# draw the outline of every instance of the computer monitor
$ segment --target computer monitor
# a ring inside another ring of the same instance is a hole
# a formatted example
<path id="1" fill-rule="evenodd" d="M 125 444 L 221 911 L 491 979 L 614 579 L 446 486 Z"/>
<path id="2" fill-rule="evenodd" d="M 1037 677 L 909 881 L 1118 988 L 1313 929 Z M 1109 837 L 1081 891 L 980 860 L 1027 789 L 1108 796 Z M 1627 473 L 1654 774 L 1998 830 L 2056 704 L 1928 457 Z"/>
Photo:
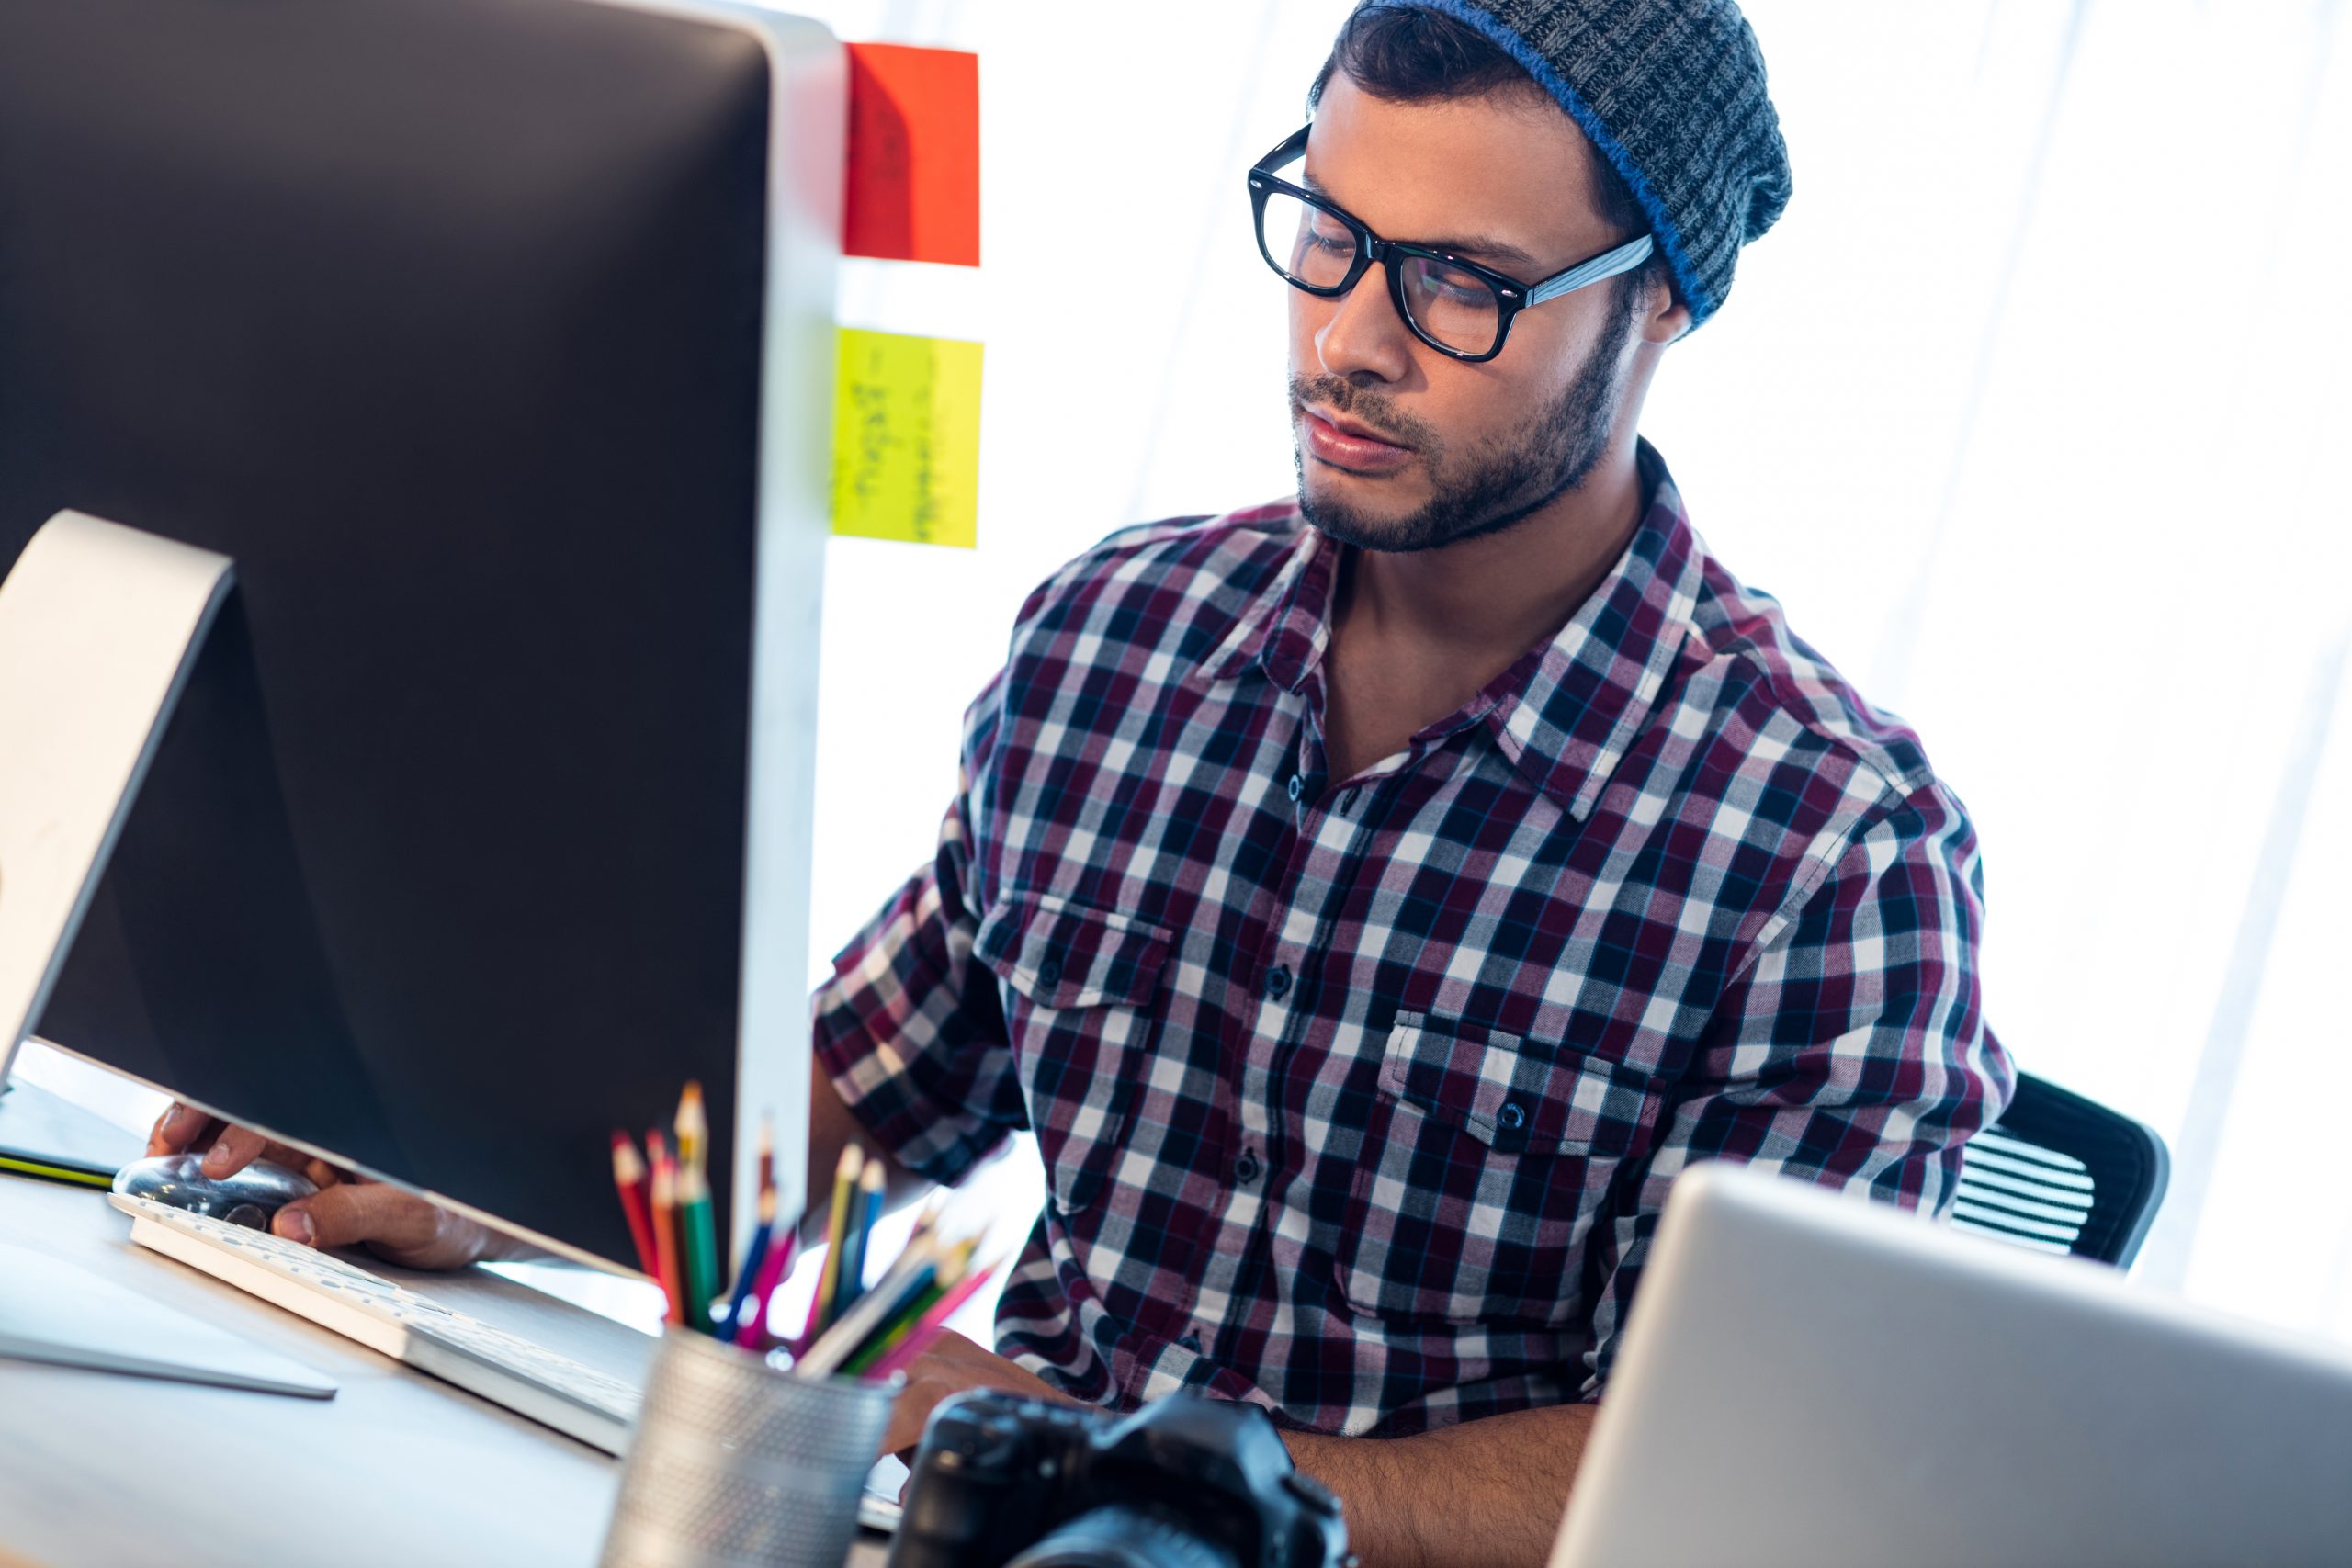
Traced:
<path id="1" fill-rule="evenodd" d="M 1835 1568 L 1951 1563 L 1981 1568 L 2183 1568 L 2213 1563 L 2342 1563 L 2352 1542 L 2352 1353 L 2193 1307 L 2131 1284 L 2109 1267 L 1962 1235 L 1885 1205 L 1721 1163 L 1686 1172 L 1670 1193 L 1614 1371 L 1576 1481 L 1552 1568 L 1728 1563 Z"/>
<path id="2" fill-rule="evenodd" d="M 788 1197 L 797 1188 L 807 1078 L 806 918 L 817 635 L 824 546 L 845 64 L 821 26 L 758 10 L 554 0 L 75 0 L 0 7 L 0 572 L 51 515 L 69 509 L 231 558 L 235 570 L 38 1023 L 41 1038 L 229 1117 L 489 1216 L 560 1250 L 628 1264 L 635 1258 L 610 1180 L 609 1130 L 664 1121 L 689 1077 L 710 1096 L 714 1179 L 748 1224 L 747 1128 L 774 1108 Z"/>

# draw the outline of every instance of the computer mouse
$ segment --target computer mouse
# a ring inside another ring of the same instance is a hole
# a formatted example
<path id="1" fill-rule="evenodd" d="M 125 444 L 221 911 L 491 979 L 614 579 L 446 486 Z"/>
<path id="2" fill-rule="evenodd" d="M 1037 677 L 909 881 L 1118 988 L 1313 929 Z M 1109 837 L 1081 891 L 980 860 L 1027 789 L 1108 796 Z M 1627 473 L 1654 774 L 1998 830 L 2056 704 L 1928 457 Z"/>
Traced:
<path id="1" fill-rule="evenodd" d="M 318 1191 L 316 1185 L 298 1173 L 266 1160 L 256 1160 L 233 1175 L 217 1179 L 202 1174 L 200 1152 L 144 1157 L 120 1168 L 111 1190 L 197 1213 L 266 1232 L 276 1212 L 286 1204 Z"/>

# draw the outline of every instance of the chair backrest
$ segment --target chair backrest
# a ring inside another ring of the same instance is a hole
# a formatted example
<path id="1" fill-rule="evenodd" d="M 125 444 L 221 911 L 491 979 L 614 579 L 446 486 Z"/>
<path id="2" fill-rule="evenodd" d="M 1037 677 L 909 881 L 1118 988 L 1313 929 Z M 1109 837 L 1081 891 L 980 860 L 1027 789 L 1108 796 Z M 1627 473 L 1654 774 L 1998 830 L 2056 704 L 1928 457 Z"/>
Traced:
<path id="1" fill-rule="evenodd" d="M 2045 1251 L 2074 1254 L 2128 1268 L 2147 1233 L 2167 1186 L 2168 1158 L 2163 1140 L 2141 1122 L 2030 1075 L 2020 1075 L 2014 1100 L 2000 1119 L 1965 1145 L 1952 1226 Z"/>

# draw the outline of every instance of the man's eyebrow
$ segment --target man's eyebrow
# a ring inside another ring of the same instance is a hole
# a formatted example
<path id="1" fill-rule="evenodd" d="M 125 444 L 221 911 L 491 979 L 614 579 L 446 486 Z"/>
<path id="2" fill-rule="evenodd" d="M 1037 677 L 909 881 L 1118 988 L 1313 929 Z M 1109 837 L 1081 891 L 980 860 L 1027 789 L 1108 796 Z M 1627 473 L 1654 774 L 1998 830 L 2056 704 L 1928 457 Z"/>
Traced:
<path id="1" fill-rule="evenodd" d="M 1517 246 L 1487 236 L 1468 236 L 1456 238 L 1416 238 L 1404 242 L 1421 247 L 1523 269 L 1534 268 L 1538 265 L 1533 257 Z M 1329 198 L 1330 193 L 1312 174 L 1301 170 L 1298 182 L 1316 194 Z"/>

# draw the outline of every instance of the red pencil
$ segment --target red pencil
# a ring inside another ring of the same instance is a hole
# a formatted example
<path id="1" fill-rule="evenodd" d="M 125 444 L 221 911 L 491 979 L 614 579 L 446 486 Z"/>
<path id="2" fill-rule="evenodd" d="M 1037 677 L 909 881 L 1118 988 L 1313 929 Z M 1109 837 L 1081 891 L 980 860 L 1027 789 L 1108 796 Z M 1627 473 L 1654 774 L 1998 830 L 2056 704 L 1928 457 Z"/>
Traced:
<path id="1" fill-rule="evenodd" d="M 617 1129 L 612 1133 L 612 1155 L 615 1180 L 642 1270 L 650 1277 L 659 1279 L 659 1263 L 651 1225 L 648 1168 L 629 1134 Z"/>
<path id="2" fill-rule="evenodd" d="M 647 1146 L 651 1157 L 650 1210 L 657 1265 L 657 1277 L 667 1297 L 667 1321 L 681 1325 L 686 1324 L 684 1286 L 677 1241 L 675 1208 L 676 1166 L 658 1128 L 647 1134 Z"/>

